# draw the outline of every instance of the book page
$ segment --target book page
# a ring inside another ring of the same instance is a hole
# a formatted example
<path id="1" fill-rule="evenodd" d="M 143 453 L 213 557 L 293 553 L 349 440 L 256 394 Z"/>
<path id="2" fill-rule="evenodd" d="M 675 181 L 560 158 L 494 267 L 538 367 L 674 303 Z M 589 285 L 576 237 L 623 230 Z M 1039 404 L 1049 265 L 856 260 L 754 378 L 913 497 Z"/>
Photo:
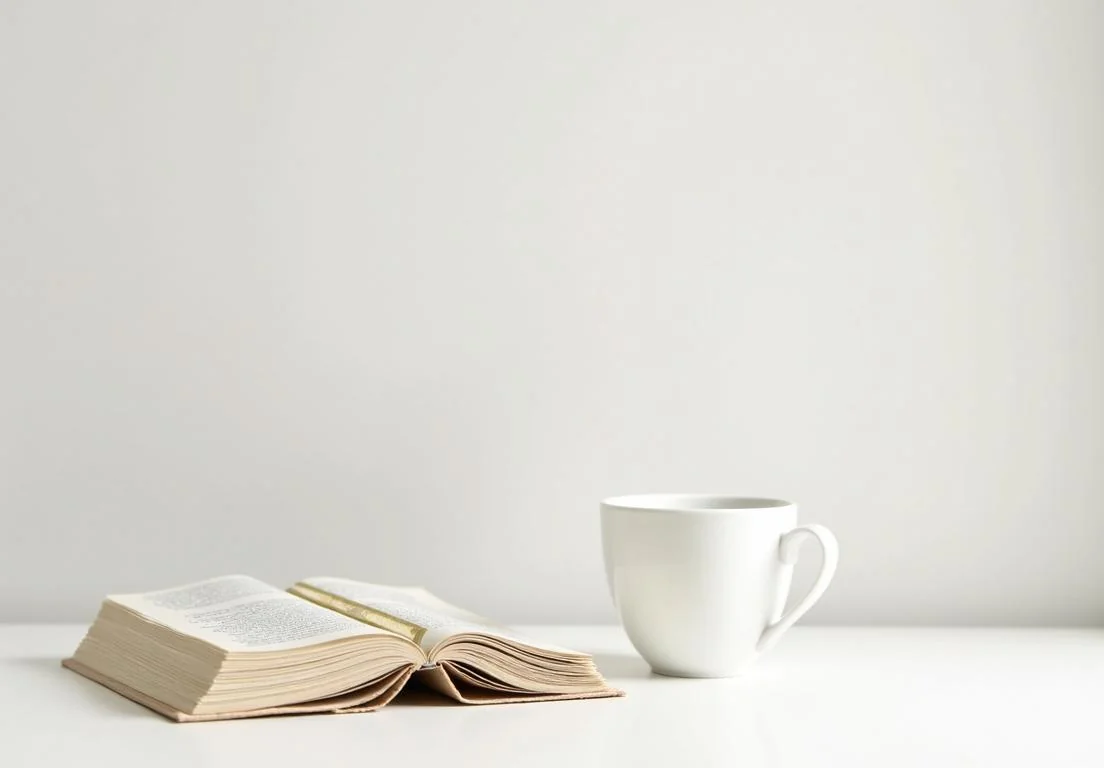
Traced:
<path id="1" fill-rule="evenodd" d="M 304 647 L 346 637 L 389 633 L 297 597 L 249 576 L 232 575 L 148 593 L 108 596 L 109 600 L 181 633 L 193 636 L 229 651 L 269 651 Z"/>
<path id="2" fill-rule="evenodd" d="M 508 627 L 496 624 L 488 619 L 448 603 L 419 587 L 392 587 L 332 577 L 313 577 L 300 582 L 288 590 L 305 598 L 407 637 L 417 643 L 427 654 L 441 641 L 456 634 L 477 633 L 499 637 L 505 640 L 558 654 L 572 652 L 525 636 Z"/>

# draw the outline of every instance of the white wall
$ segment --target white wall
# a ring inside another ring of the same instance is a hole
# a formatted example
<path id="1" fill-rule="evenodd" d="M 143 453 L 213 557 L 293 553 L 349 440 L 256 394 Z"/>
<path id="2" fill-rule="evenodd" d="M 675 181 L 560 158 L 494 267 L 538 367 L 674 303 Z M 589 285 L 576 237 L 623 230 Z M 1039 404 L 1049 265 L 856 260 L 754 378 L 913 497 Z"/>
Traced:
<path id="1" fill-rule="evenodd" d="M 238 570 L 280 583 L 317 573 L 423 585 L 506 621 L 612 620 L 600 563 L 596 503 L 602 495 L 649 490 L 723 490 L 799 499 L 805 519 L 834 527 L 844 548 L 839 577 L 812 622 L 1095 623 L 1104 622 L 1104 3 L 1014 0 L 899 2 L 423 2 L 7 1 L 0 20 L 0 620 L 87 620 L 106 591 L 142 590 Z"/>

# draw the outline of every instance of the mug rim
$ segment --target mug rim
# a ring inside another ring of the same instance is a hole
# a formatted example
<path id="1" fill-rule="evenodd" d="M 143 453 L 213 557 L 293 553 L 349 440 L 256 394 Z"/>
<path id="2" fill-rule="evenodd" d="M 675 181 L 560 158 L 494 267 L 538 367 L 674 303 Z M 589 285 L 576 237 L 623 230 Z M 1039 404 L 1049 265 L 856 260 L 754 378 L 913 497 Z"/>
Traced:
<path id="1" fill-rule="evenodd" d="M 675 514 L 682 513 L 717 514 L 728 514 L 740 512 L 758 512 L 796 507 L 794 502 L 775 498 L 722 493 L 715 494 L 699 493 L 649 493 L 617 496 L 602 499 L 601 507 L 631 511 Z"/>

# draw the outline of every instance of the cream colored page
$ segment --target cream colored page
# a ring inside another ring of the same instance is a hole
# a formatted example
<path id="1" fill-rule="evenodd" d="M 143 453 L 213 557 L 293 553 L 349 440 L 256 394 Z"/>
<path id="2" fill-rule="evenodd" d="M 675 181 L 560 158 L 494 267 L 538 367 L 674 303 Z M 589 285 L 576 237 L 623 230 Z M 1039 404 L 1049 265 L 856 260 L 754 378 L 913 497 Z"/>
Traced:
<path id="1" fill-rule="evenodd" d="M 184 634 L 193 636 L 230 651 L 267 651 L 299 648 L 348 637 L 387 633 L 311 603 L 249 576 L 232 575 L 149 593 L 108 596 L 110 600 Z"/>
<path id="2" fill-rule="evenodd" d="M 441 641 L 457 634 L 473 632 L 500 637 L 506 640 L 559 654 L 573 652 L 525 636 L 508 627 L 496 624 L 481 616 L 445 602 L 421 587 L 393 587 L 331 577 L 313 577 L 300 582 L 352 601 L 418 626 L 427 630 L 418 643 L 427 654 Z"/>

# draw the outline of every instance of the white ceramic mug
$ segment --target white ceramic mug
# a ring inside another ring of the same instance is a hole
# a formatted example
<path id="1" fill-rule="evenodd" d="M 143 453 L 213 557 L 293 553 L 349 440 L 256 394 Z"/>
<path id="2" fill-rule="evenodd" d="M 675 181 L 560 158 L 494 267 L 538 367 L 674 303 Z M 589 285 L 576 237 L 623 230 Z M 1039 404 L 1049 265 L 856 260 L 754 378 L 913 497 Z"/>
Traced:
<path id="1" fill-rule="evenodd" d="M 739 674 L 817 602 L 831 581 L 839 559 L 836 538 L 822 525 L 797 526 L 797 506 L 789 501 L 710 495 L 654 495 L 621 496 L 602 501 L 602 537 L 607 578 L 621 621 L 634 647 L 658 674 L 686 677 L 731 677 Z M 808 537 L 818 540 L 823 550 L 823 564 L 811 591 L 783 616 L 799 547 Z"/>

